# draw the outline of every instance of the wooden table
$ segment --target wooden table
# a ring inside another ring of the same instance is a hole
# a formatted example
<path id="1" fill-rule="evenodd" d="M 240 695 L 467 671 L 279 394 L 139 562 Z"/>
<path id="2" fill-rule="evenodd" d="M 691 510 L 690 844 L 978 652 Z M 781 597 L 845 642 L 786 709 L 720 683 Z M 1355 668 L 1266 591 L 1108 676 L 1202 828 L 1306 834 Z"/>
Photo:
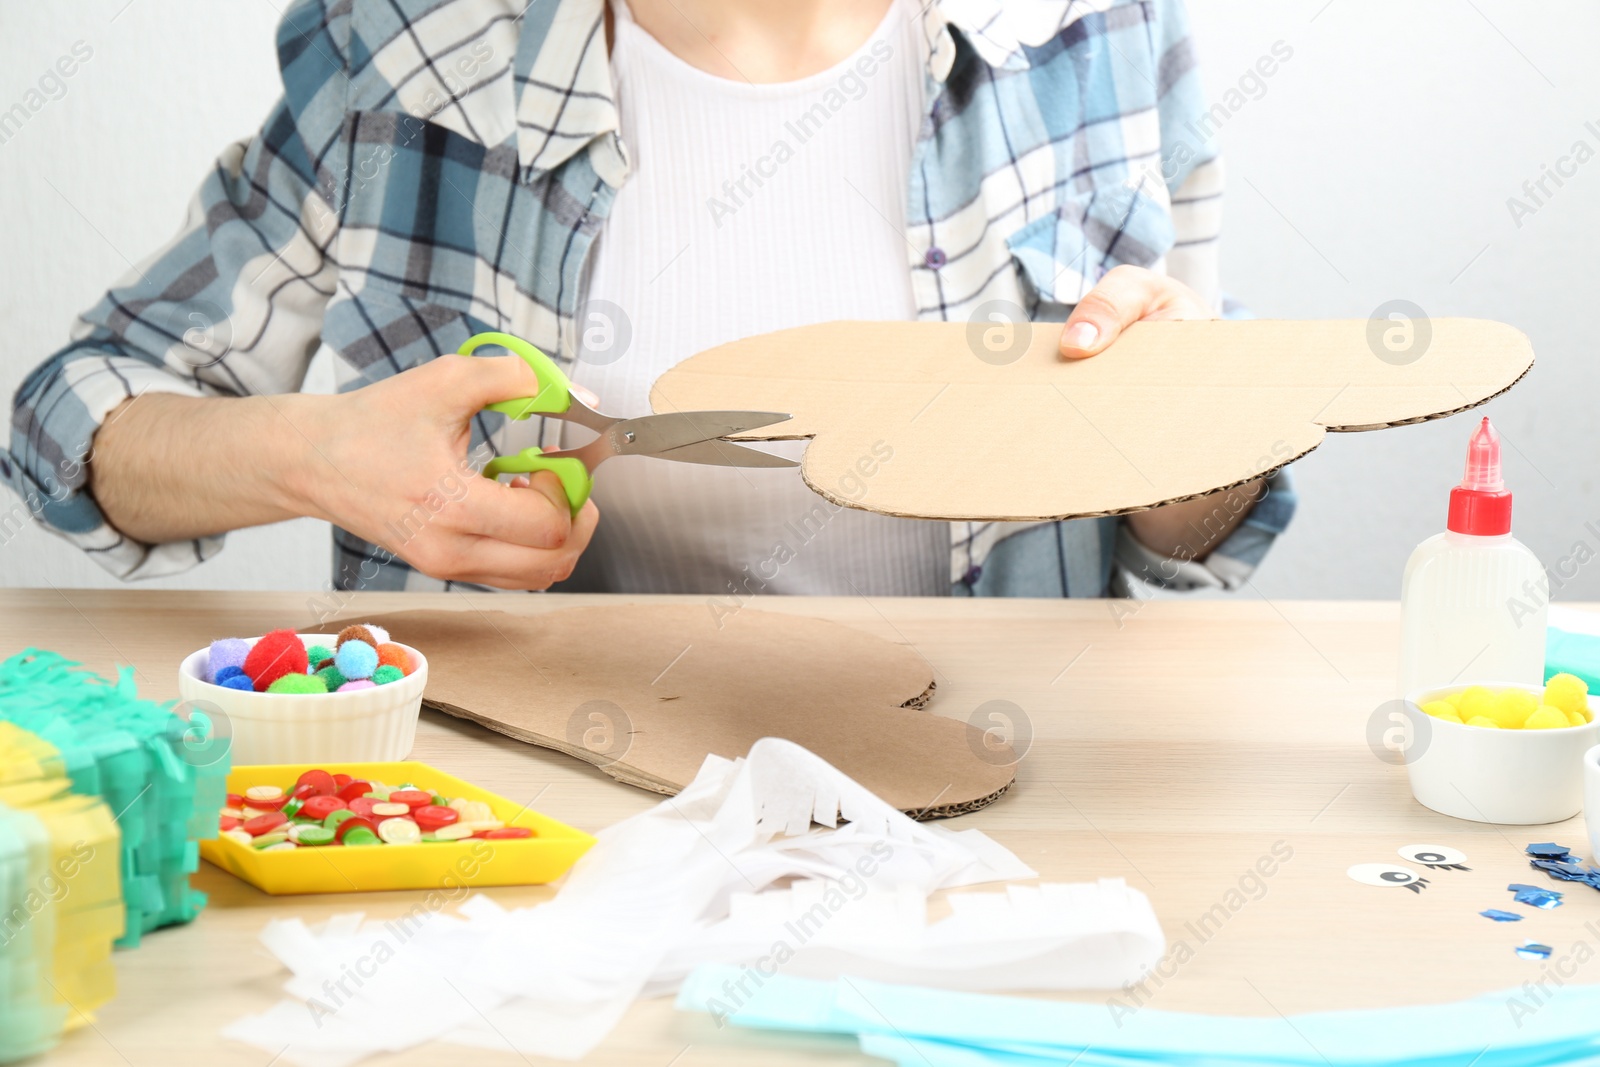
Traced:
<path id="1" fill-rule="evenodd" d="M 1582 819 L 1536 829 L 1455 822 L 1413 802 L 1402 769 L 1377 757 L 1367 741 L 1368 718 L 1390 695 L 1398 645 L 1395 604 L 1349 602 L 1149 602 L 771 598 L 754 607 L 823 616 L 912 646 L 933 664 L 939 685 L 932 712 L 963 717 L 988 700 L 1005 699 L 1023 708 L 1033 736 L 1013 790 L 995 805 L 950 824 L 984 829 L 1053 882 L 1120 876 L 1149 895 L 1169 938 L 1169 956 L 1137 994 L 1092 993 L 1079 1000 L 1254 1015 L 1451 1000 L 1536 981 L 1579 945 L 1600 946 L 1600 895 L 1576 886 L 1564 907 L 1507 926 L 1478 917 L 1483 908 L 1508 906 L 1507 882 L 1543 880 L 1520 853 L 1526 842 L 1553 839 L 1588 853 Z M 48 1058 L 64 1065 L 266 1064 L 268 1054 L 218 1039 L 221 1026 L 278 1000 L 285 974 L 255 941 L 270 916 L 300 916 L 312 922 L 357 909 L 379 917 L 404 912 L 419 894 L 393 893 L 274 899 L 204 864 L 194 881 L 212 900 L 197 923 L 154 933 L 139 949 L 118 955 L 119 996 Z M 55 649 L 102 669 L 132 662 L 147 696 L 175 697 L 175 654 L 217 636 L 313 622 L 307 594 L 0 591 L 0 632 L 6 652 L 30 645 Z M 588 831 L 596 830 L 658 802 L 583 764 L 429 712 L 419 727 L 415 756 Z M 706 1017 L 676 1013 L 664 999 L 640 1002 L 589 1062 L 654 1067 L 745 1064 L 868 1063 L 847 1040 L 717 1030 Z M 1467 852 L 1470 872 L 1436 872 L 1424 893 L 1359 885 L 1345 875 L 1351 863 L 1398 861 L 1397 847 L 1440 842 Z M 341 614 L 373 614 L 412 607 L 549 611 L 602 598 L 465 595 L 358 594 L 339 604 Z M 515 1054 L 430 1046 L 372 1063 L 429 1064 L 470 1059 L 487 1067 L 531 1062 Z M 1555 946 L 1548 965 L 1519 959 L 1512 951 L 1526 937 Z M 488 890 L 512 907 L 548 899 L 548 888 Z M 1600 963 L 1563 969 L 1567 981 L 1600 981 Z M 1289 857 L 1263 879 L 1255 866 L 1275 850 Z"/>

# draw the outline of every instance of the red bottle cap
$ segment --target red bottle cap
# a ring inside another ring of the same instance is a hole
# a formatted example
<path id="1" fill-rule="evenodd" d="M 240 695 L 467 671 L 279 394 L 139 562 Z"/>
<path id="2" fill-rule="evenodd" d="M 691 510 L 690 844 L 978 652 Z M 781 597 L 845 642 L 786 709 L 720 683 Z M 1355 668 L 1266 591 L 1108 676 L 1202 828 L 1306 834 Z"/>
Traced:
<path id="1" fill-rule="evenodd" d="M 1486 416 L 1469 442 L 1466 470 L 1461 484 L 1451 490 L 1446 528 L 1453 532 L 1477 536 L 1495 536 L 1509 533 L 1511 528 L 1512 495 L 1505 487 L 1501 474 L 1500 439 Z"/>

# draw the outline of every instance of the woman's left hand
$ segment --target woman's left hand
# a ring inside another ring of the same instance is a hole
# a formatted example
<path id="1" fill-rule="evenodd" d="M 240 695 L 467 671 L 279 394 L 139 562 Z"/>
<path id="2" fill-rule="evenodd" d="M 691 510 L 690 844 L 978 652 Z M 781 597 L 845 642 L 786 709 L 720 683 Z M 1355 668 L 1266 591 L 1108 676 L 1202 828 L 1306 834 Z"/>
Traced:
<path id="1" fill-rule="evenodd" d="M 1144 320 L 1216 319 L 1216 312 L 1190 287 L 1172 278 L 1138 267 L 1123 265 L 1110 270 L 1079 302 L 1065 324 L 1060 342 L 1060 353 L 1064 359 L 1082 359 L 1098 354 L 1111 344 L 1129 324 Z"/>
<path id="2" fill-rule="evenodd" d="M 1113 269 L 1078 303 L 1065 325 L 1059 346 L 1063 359 L 1086 359 L 1103 351 L 1132 323 L 1145 320 L 1215 319 L 1218 315 L 1190 286 L 1142 268 L 1124 265 Z M 1259 479 L 1244 486 L 1128 515 L 1124 519 L 1135 538 L 1159 554 L 1183 560 L 1200 560 L 1239 525 L 1265 488 Z"/>

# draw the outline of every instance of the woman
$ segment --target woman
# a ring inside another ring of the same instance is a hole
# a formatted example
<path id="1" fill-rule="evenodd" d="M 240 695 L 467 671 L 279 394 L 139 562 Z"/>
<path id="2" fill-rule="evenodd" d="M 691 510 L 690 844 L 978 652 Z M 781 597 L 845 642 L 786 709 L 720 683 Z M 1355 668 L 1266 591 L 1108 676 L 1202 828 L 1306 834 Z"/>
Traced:
<path id="1" fill-rule="evenodd" d="M 723 340 L 828 319 L 1064 320 L 1062 358 L 1093 357 L 1136 319 L 1214 316 L 1220 307 L 1214 264 L 1222 182 L 1214 144 L 1189 142 L 1203 108 L 1181 1 L 822 0 L 492 0 L 299 2 L 286 15 L 278 39 L 285 94 L 256 137 L 225 150 L 178 237 L 106 296 L 18 392 L 10 457 L 0 470 L 42 519 L 124 579 L 171 573 L 219 552 L 223 531 L 307 514 L 333 522 L 337 587 L 428 589 L 459 582 L 505 588 L 732 594 L 793 522 L 818 506 L 794 474 L 623 460 L 608 464 L 591 502 L 573 519 L 549 474 L 502 486 L 470 475 L 463 458 L 558 443 L 562 425 L 506 424 L 483 405 L 535 391 L 531 373 L 514 357 L 468 360 L 451 355 L 468 336 L 489 328 L 521 335 L 554 356 L 615 415 L 646 414 L 648 384 L 677 361 Z M 935 524 L 838 509 L 759 588 L 794 593 L 1105 595 L 1133 577 L 1176 586 L 1241 584 L 1293 510 L 1283 475 L 1225 494 L 1116 519 L 1040 524 Z M 338 396 L 296 394 L 320 344 L 334 350 Z"/>

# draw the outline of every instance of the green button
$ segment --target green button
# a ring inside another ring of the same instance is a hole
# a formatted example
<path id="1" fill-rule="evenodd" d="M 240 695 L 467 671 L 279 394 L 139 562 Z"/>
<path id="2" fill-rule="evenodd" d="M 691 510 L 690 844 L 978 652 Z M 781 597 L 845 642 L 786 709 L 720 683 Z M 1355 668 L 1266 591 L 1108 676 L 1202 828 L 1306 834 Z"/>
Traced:
<path id="1" fill-rule="evenodd" d="M 286 832 L 279 832 L 260 835 L 253 840 L 252 847 L 258 850 L 265 849 L 271 845 L 290 840 Z"/>
<path id="2" fill-rule="evenodd" d="M 331 830 L 335 829 L 344 821 L 349 818 L 353 817 L 355 813 L 347 808 L 336 810 L 330 813 L 323 822 L 323 826 Z"/>
<path id="3" fill-rule="evenodd" d="M 383 843 L 377 835 L 364 828 L 355 828 L 343 837 L 343 846 L 348 847 L 381 846 Z"/>
<path id="4" fill-rule="evenodd" d="M 336 836 L 334 830 L 321 826 L 310 826 L 298 834 L 297 840 L 300 845 L 311 846 L 323 846 L 332 843 Z"/>

